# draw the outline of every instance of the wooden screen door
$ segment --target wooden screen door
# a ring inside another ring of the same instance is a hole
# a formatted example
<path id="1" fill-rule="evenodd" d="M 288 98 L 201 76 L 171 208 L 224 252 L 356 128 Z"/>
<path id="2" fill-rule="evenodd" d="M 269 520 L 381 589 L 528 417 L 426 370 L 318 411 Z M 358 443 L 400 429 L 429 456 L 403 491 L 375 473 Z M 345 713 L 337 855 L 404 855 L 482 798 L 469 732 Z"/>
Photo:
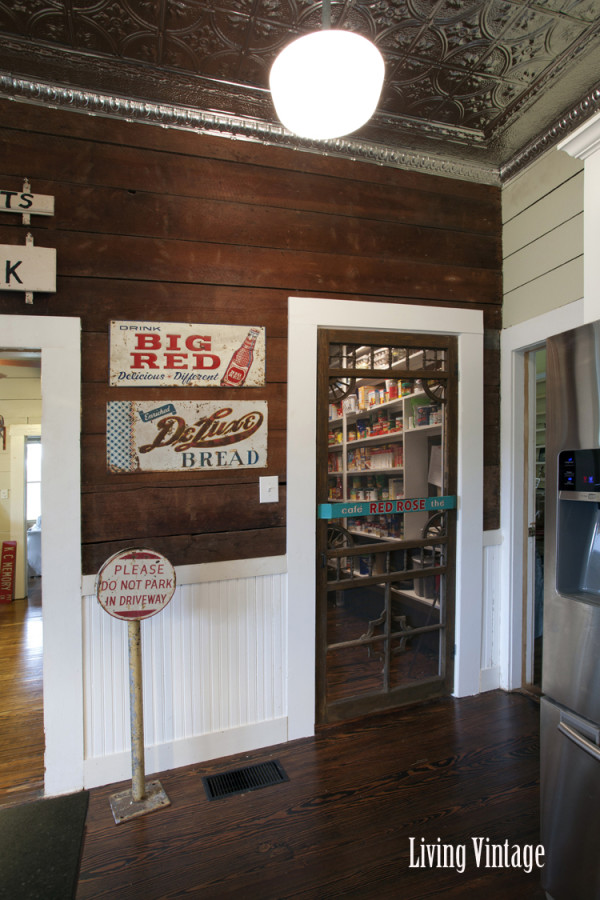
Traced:
<path id="1" fill-rule="evenodd" d="M 322 329 L 319 333 L 317 495 L 317 722 L 331 722 L 451 693 L 453 683 L 457 392 L 455 337 Z"/>

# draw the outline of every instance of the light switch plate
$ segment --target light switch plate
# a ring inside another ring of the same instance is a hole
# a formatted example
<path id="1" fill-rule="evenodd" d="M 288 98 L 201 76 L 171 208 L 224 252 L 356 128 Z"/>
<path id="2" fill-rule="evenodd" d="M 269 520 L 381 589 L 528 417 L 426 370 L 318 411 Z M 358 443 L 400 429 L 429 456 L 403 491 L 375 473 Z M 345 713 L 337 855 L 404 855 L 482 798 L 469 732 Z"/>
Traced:
<path id="1" fill-rule="evenodd" d="M 259 489 L 260 503 L 278 502 L 279 497 L 278 484 L 278 476 L 264 476 L 259 478 Z"/>

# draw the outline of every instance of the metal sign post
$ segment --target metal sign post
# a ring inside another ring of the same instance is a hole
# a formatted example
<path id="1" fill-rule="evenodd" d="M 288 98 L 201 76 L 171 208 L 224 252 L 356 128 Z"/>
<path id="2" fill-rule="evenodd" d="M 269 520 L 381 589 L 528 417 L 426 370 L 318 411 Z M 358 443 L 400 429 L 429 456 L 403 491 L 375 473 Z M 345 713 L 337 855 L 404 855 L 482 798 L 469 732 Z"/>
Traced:
<path id="1" fill-rule="evenodd" d="M 106 561 L 98 574 L 96 585 L 97 598 L 104 610 L 114 617 L 128 622 L 129 677 L 132 779 L 132 788 L 112 795 L 109 800 L 116 824 L 169 805 L 170 801 L 158 780 L 146 783 L 145 776 L 141 636 L 141 619 L 150 617 L 161 611 L 172 598 L 175 588 L 175 573 L 171 563 L 164 557 L 152 550 L 126 550 L 115 554 Z"/>

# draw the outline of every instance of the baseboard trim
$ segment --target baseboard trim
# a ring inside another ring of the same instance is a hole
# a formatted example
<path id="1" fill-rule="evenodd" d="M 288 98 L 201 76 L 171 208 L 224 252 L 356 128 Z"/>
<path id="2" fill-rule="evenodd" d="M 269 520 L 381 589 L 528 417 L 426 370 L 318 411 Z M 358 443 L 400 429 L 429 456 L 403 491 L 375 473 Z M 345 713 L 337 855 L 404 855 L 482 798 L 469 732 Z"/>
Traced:
<path id="1" fill-rule="evenodd" d="M 480 671 L 480 693 L 500 688 L 500 666 L 494 666 Z"/>
<path id="2" fill-rule="evenodd" d="M 288 736 L 288 721 L 286 716 L 222 731 L 209 733 L 145 748 L 145 774 L 148 775 L 199 763 L 205 761 L 287 742 Z M 91 788 L 124 781 L 131 779 L 131 754 L 127 751 L 121 753 L 84 760 L 84 788 Z"/>

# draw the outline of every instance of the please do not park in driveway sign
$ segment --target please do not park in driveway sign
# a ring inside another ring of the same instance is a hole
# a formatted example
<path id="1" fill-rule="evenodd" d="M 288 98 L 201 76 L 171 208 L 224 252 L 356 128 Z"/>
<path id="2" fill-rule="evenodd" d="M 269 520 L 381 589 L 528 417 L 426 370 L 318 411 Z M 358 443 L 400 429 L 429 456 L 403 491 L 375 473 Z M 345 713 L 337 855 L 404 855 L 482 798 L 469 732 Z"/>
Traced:
<path id="1" fill-rule="evenodd" d="M 114 617 L 128 621 L 145 619 L 163 610 L 172 598 L 176 584 L 176 578 L 173 566 L 165 557 L 155 551 L 130 549 L 115 554 L 104 563 L 97 576 L 97 598 L 104 610 Z"/>

